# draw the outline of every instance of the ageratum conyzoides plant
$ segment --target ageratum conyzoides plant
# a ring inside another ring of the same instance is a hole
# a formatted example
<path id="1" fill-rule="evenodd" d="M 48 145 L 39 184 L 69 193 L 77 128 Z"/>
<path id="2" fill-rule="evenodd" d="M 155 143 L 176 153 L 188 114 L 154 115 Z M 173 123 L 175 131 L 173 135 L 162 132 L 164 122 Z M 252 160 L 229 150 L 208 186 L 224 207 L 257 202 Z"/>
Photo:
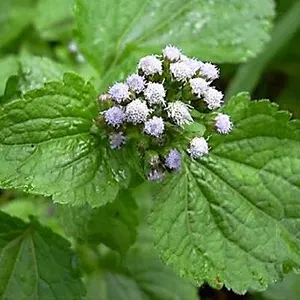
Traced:
<path id="1" fill-rule="evenodd" d="M 269 39 L 274 10 L 273 0 L 151 1 L 62 0 L 58 1 L 16 1 L 0 3 L 0 14 L 7 25 L 0 29 L 0 188 L 0 299 L 19 300 L 198 300 L 197 288 L 226 289 L 238 294 L 262 291 L 291 273 L 300 271 L 300 210 L 300 122 L 268 100 L 254 100 L 240 88 L 231 88 L 232 98 L 224 90 L 231 69 L 220 63 L 243 63 L 260 54 Z M 244 65 L 238 74 L 249 86 L 255 80 L 246 76 L 253 65 Z M 278 50 L 279 35 L 272 53 Z"/>

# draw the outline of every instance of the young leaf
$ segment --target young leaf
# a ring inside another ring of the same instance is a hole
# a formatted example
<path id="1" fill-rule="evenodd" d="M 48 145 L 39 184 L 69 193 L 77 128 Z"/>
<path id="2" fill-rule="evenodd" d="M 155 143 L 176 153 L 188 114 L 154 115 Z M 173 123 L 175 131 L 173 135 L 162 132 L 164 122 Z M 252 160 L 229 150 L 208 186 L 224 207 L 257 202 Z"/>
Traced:
<path id="1" fill-rule="evenodd" d="M 135 242 L 137 234 L 137 229 L 139 218 L 138 206 L 128 190 L 121 190 L 113 203 L 108 203 L 100 208 L 94 209 L 87 206 L 83 207 L 71 207 L 63 205 L 59 205 L 59 211 L 60 219 L 67 233 L 68 234 L 74 237 L 80 238 L 91 244 L 97 244 L 101 243 L 113 249 L 123 253 L 127 251 L 130 246 Z"/>
<path id="2" fill-rule="evenodd" d="M 93 124 L 93 120 L 97 113 L 96 91 L 89 83 L 85 83 L 81 78 L 71 74 L 66 74 L 63 82 L 54 82 L 46 84 L 44 88 L 28 92 L 23 98 L 4 105 L 0 113 L 0 187 L 5 188 L 15 188 L 22 189 L 28 192 L 46 195 L 53 195 L 54 202 L 76 205 L 81 205 L 87 203 L 92 206 L 100 206 L 112 200 L 117 196 L 120 185 L 125 186 L 129 183 L 130 171 L 125 159 L 126 153 L 122 151 L 113 151 L 107 146 L 109 142 L 93 135 L 90 131 Z"/>
<path id="3" fill-rule="evenodd" d="M 78 271 L 72 263 L 76 258 L 71 250 L 68 241 L 56 234 L 47 228 L 40 225 L 37 221 L 33 220 L 28 224 L 18 219 L 10 216 L 0 211 L 0 298 L 8 300 L 23 299 L 27 299 L 46 300 L 50 299 L 81 300 L 85 293 L 84 287 L 79 277 Z"/>
<path id="4" fill-rule="evenodd" d="M 205 60 L 217 62 L 240 62 L 256 55 L 269 38 L 268 31 L 270 27 L 270 21 L 274 14 L 274 4 L 272 0 L 264 0 L 246 1 L 242 0 L 222 1 L 189 0 L 185 1 L 178 0 L 174 1 L 151 1 L 135 0 L 114 2 L 93 0 L 78 0 L 75 12 L 77 20 L 77 31 L 81 49 L 85 55 L 99 72 L 107 78 L 113 70 L 116 76 L 125 71 L 124 61 L 135 61 L 130 59 L 138 51 L 139 55 L 143 53 L 160 52 L 161 48 L 170 43 L 180 47 L 189 55 L 196 55 Z M 131 70 L 136 66 L 133 62 Z"/>
<path id="5" fill-rule="evenodd" d="M 87 295 L 85 300 L 94 300 L 95 295 L 99 295 L 99 300 L 125 300 L 129 299 L 140 300 L 194 300 L 198 299 L 196 294 L 196 288 L 191 285 L 184 280 L 180 278 L 161 262 L 150 250 L 135 247 L 130 250 L 123 262 L 119 265 L 111 256 L 108 263 L 108 256 L 102 270 L 94 273 L 88 277 L 86 282 L 87 288 Z"/>
<path id="6" fill-rule="evenodd" d="M 257 290 L 265 289 L 267 285 L 279 279 L 284 271 L 300 267 L 300 244 L 299 240 L 300 212 L 296 209 L 300 204 L 300 126 L 298 121 L 291 121 L 288 113 L 278 111 L 276 106 L 267 101 L 249 101 L 247 94 L 240 94 L 229 102 L 223 109 L 232 117 L 235 128 L 229 135 L 213 135 L 209 140 L 211 151 L 205 158 L 196 161 L 186 157 L 186 168 L 177 176 L 172 176 L 162 185 L 149 220 L 155 235 L 155 243 L 164 261 L 173 265 L 176 270 L 200 283 L 206 281 L 214 287 L 225 286 L 239 293 L 243 293 L 250 288 Z"/>

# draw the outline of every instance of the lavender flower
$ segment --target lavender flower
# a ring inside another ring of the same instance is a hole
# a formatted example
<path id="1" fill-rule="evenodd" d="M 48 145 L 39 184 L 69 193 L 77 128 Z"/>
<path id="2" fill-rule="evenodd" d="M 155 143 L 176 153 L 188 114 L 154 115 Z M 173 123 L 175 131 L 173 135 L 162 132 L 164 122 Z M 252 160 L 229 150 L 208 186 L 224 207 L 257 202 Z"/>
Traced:
<path id="1" fill-rule="evenodd" d="M 179 126 L 182 126 L 186 124 L 189 124 L 194 121 L 193 120 L 189 112 L 188 108 L 183 102 L 179 101 L 174 101 L 176 102 L 171 102 L 166 109 L 168 117 L 172 119 L 175 124 Z"/>
<path id="2" fill-rule="evenodd" d="M 192 89 L 193 94 L 194 94 L 199 98 L 201 98 L 208 89 L 209 88 L 209 84 L 205 79 L 201 78 L 191 78 L 189 82 Z"/>
<path id="3" fill-rule="evenodd" d="M 190 78 L 194 75 L 194 71 L 186 61 L 180 61 L 182 62 L 171 63 L 170 65 L 170 69 L 172 74 L 177 81 L 184 81 Z"/>
<path id="4" fill-rule="evenodd" d="M 145 85 L 145 81 L 144 77 L 141 76 L 137 74 L 133 74 L 127 77 L 126 81 L 128 85 L 131 90 L 137 93 L 141 93 L 144 89 Z"/>
<path id="5" fill-rule="evenodd" d="M 209 150 L 208 144 L 204 138 L 202 137 L 194 137 L 190 143 L 190 147 L 187 150 L 188 154 L 189 153 L 192 158 L 200 158 L 207 154 L 208 154 Z"/>
<path id="6" fill-rule="evenodd" d="M 134 100 L 126 106 L 126 113 L 125 111 L 127 121 L 136 125 L 142 123 L 146 121 L 150 111 L 145 102 L 144 102 L 139 99 L 135 99 L 137 100 Z"/>
<path id="7" fill-rule="evenodd" d="M 125 100 L 129 98 L 130 94 L 128 85 L 123 83 L 117 83 L 110 87 L 110 88 L 108 92 L 110 96 L 115 102 L 120 103 L 124 102 Z"/>
<path id="8" fill-rule="evenodd" d="M 154 117 L 145 122 L 144 132 L 149 135 L 153 136 L 158 137 L 164 132 L 164 123 L 162 118 L 154 116 Z"/>
<path id="9" fill-rule="evenodd" d="M 232 130 L 233 126 L 232 122 L 230 120 L 230 116 L 226 114 L 219 113 L 215 118 L 215 124 L 217 131 L 218 132 L 222 134 L 227 134 Z"/>
<path id="10" fill-rule="evenodd" d="M 164 58 L 168 59 L 169 60 L 175 62 L 173 61 L 178 61 L 181 57 L 181 52 L 178 48 L 171 45 L 167 45 L 163 50 L 163 54 Z"/>
<path id="11" fill-rule="evenodd" d="M 214 80 L 218 78 L 219 78 L 219 70 L 214 64 L 208 63 L 203 63 L 200 69 L 201 74 L 209 80 Z"/>
<path id="12" fill-rule="evenodd" d="M 166 167 L 172 170 L 178 171 L 181 167 L 182 163 L 181 153 L 177 150 L 176 149 L 172 149 L 167 156 L 165 162 Z"/>
<path id="13" fill-rule="evenodd" d="M 222 105 L 223 101 L 223 93 L 215 89 L 216 88 L 209 87 L 207 91 L 204 94 L 204 101 L 206 102 L 209 109 L 216 109 L 220 107 Z"/>
<path id="14" fill-rule="evenodd" d="M 164 99 L 166 95 L 166 93 L 163 85 L 159 83 L 150 83 L 152 82 L 148 83 L 147 87 L 144 92 L 145 99 L 147 100 L 150 106 L 151 106 L 155 104 L 163 104 L 165 103 Z"/>
<path id="15" fill-rule="evenodd" d="M 146 75 L 162 74 L 162 63 L 156 56 L 152 55 L 144 57 L 139 61 L 138 68 Z"/>
<path id="16" fill-rule="evenodd" d="M 164 178 L 164 173 L 162 171 L 158 170 L 154 170 L 150 172 L 149 173 L 147 177 L 148 180 L 151 181 L 159 181 L 159 182 L 163 180 Z"/>
<path id="17" fill-rule="evenodd" d="M 120 107 L 114 106 L 106 111 L 104 115 L 105 117 L 106 122 L 110 125 L 116 128 L 117 128 L 125 121 L 126 117 L 126 116 L 123 109 Z"/>
<path id="18" fill-rule="evenodd" d="M 109 136 L 110 143 L 110 147 L 113 149 L 117 149 L 121 148 L 121 147 L 125 142 L 125 137 L 122 132 L 114 134 L 113 134 Z"/>

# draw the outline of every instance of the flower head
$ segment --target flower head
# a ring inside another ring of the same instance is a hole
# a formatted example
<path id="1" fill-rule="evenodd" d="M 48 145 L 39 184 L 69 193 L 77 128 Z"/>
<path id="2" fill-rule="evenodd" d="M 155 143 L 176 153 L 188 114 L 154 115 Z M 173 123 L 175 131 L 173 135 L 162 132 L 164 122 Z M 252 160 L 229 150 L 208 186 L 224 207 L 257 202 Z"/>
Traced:
<path id="1" fill-rule="evenodd" d="M 164 123 L 162 118 L 154 116 L 154 117 L 145 122 L 144 132 L 149 135 L 153 136 L 158 137 L 163 133 L 164 129 Z"/>
<path id="2" fill-rule="evenodd" d="M 156 170 L 151 170 L 153 171 L 149 172 L 147 177 L 149 181 L 162 181 L 164 178 L 164 173 L 162 171 L 158 170 L 154 169 Z"/>
<path id="3" fill-rule="evenodd" d="M 148 83 L 147 87 L 144 92 L 145 99 L 146 99 L 150 106 L 151 106 L 155 104 L 164 104 L 165 102 L 164 97 L 165 99 L 166 93 L 163 85 L 159 83 L 150 83 L 152 82 Z"/>
<path id="4" fill-rule="evenodd" d="M 192 89 L 193 94 L 194 94 L 199 98 L 201 98 L 208 89 L 209 88 L 209 84 L 205 79 L 201 78 L 193 78 L 189 80 L 190 85 Z"/>
<path id="5" fill-rule="evenodd" d="M 144 57 L 139 61 L 138 67 L 141 71 L 142 70 L 145 75 L 163 74 L 162 73 L 162 63 L 156 56 L 152 55 Z"/>
<path id="6" fill-rule="evenodd" d="M 208 154 L 209 150 L 208 144 L 206 140 L 202 137 L 194 137 L 190 143 L 190 147 L 187 150 L 188 154 L 189 153 L 192 158 L 200 158 L 205 155 Z"/>
<path id="7" fill-rule="evenodd" d="M 171 61 L 178 61 L 181 57 L 181 52 L 178 48 L 171 45 L 167 45 L 163 50 L 163 54 L 164 58 L 165 58 Z"/>
<path id="8" fill-rule="evenodd" d="M 215 89 L 216 88 L 209 87 L 205 93 L 204 94 L 204 101 L 206 102 L 209 109 L 216 109 L 220 107 L 222 105 L 223 101 L 223 93 Z"/>
<path id="9" fill-rule="evenodd" d="M 129 98 L 130 94 L 128 85 L 123 83 L 116 83 L 112 86 L 111 86 L 108 92 L 110 96 L 115 102 L 120 103 L 124 102 L 125 100 Z"/>
<path id="10" fill-rule="evenodd" d="M 200 68 L 200 71 L 203 76 L 209 80 L 214 80 L 219 78 L 219 70 L 214 64 L 208 63 L 203 63 Z"/>
<path id="11" fill-rule="evenodd" d="M 141 76 L 137 74 L 133 74 L 129 76 L 128 76 L 126 80 L 126 82 L 131 90 L 137 93 L 141 93 L 144 89 L 145 85 L 145 81 L 144 77 Z"/>
<path id="12" fill-rule="evenodd" d="M 232 130 L 233 126 L 233 125 L 230 119 L 230 118 L 231 117 L 226 114 L 219 113 L 215 118 L 215 124 L 217 132 L 221 133 L 222 134 L 227 134 Z"/>
<path id="13" fill-rule="evenodd" d="M 114 134 L 113 134 L 109 136 L 110 143 L 110 147 L 113 149 L 119 149 L 125 142 L 125 137 L 122 132 Z"/>
<path id="14" fill-rule="evenodd" d="M 178 150 L 174 149 L 172 149 L 167 156 L 165 162 L 166 167 L 172 170 L 176 170 L 177 172 L 181 167 L 182 161 L 181 154 Z"/>
<path id="15" fill-rule="evenodd" d="M 183 55 L 181 57 L 181 61 L 185 62 L 188 66 L 192 69 L 193 75 L 199 70 L 200 70 L 200 69 L 203 64 L 203 62 L 194 58 L 189 58 Z"/>
<path id="16" fill-rule="evenodd" d="M 150 111 L 145 102 L 144 102 L 139 99 L 135 99 L 137 100 L 134 100 L 126 106 L 126 110 L 125 112 L 127 121 L 136 125 L 142 123 L 146 121 Z"/>
<path id="17" fill-rule="evenodd" d="M 117 128 L 125 121 L 126 117 L 123 108 L 115 106 L 106 111 L 104 114 L 105 119 L 108 124 L 116 128 Z"/>
<path id="18" fill-rule="evenodd" d="M 183 102 L 179 101 L 174 101 L 176 102 L 171 102 L 166 109 L 168 117 L 177 125 L 180 126 L 187 124 L 189 124 L 194 121 L 193 120 L 189 112 L 188 108 Z"/>
<path id="19" fill-rule="evenodd" d="M 170 69 L 172 74 L 177 81 L 182 81 L 186 80 L 190 78 L 194 75 L 194 72 L 190 65 L 185 61 L 179 61 L 181 62 L 171 63 L 170 65 Z"/>

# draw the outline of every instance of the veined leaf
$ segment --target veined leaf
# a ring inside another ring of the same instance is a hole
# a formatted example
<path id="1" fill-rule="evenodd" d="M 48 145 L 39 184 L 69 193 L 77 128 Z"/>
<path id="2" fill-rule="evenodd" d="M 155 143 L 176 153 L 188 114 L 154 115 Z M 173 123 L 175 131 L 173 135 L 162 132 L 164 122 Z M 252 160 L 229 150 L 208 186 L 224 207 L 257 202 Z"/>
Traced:
<path id="1" fill-rule="evenodd" d="M 300 204 L 300 126 L 298 121 L 290 121 L 289 113 L 277 111 L 276 106 L 267 101 L 249 101 L 247 94 L 241 94 L 232 99 L 224 108 L 225 112 L 231 115 L 235 128 L 229 135 L 213 135 L 209 140 L 210 154 L 201 160 L 194 161 L 186 157 L 186 168 L 177 176 L 171 176 L 162 186 L 157 196 L 149 221 L 154 231 L 156 246 L 165 262 L 172 265 L 180 274 L 185 275 L 199 283 L 206 281 L 214 287 L 226 286 L 239 293 L 244 293 L 247 289 L 264 290 L 267 285 L 280 279 L 283 273 L 291 269 L 300 267 L 300 244 L 299 240 L 300 214 L 297 208 Z"/>
<path id="2" fill-rule="evenodd" d="M 12 300 L 18 299 L 23 300 L 31 299 L 36 300 L 62 299 L 71 300 L 81 300 L 85 293 L 85 290 L 79 276 L 78 271 L 72 262 L 75 261 L 75 255 L 71 250 L 68 241 L 44 227 L 34 220 L 27 224 L 21 220 L 0 212 L 0 295 L 1 299 Z"/>
<path id="3" fill-rule="evenodd" d="M 256 0 L 252 1 L 236 0 L 226 0 L 208 1 L 204 0 L 172 1 L 151 1 L 135 0 L 114 2 L 94 0 L 77 0 L 76 12 L 78 37 L 83 53 L 101 74 L 105 76 L 104 80 L 120 77 L 127 71 L 135 69 L 136 56 L 152 52 L 156 53 L 160 52 L 162 47 L 170 43 L 182 48 L 189 55 L 199 57 L 203 60 L 208 60 L 216 62 L 240 62 L 256 55 L 262 48 L 265 42 L 269 40 L 270 22 L 274 14 L 274 4 L 272 0 Z"/>
<path id="4" fill-rule="evenodd" d="M 129 169 L 125 159 L 123 151 L 114 151 L 107 147 L 108 143 L 90 133 L 97 110 L 96 93 L 94 89 L 89 83 L 85 83 L 81 78 L 71 74 L 66 74 L 63 82 L 54 82 L 46 84 L 44 88 L 31 91 L 24 95 L 24 98 L 13 101 L 3 106 L 0 113 L 0 187 L 5 188 L 17 188 L 32 193 L 47 195 L 52 195 L 55 202 L 76 205 L 88 204 L 92 206 L 100 206 L 112 200 L 117 196 L 120 185 L 127 186 L 130 179 Z"/>

